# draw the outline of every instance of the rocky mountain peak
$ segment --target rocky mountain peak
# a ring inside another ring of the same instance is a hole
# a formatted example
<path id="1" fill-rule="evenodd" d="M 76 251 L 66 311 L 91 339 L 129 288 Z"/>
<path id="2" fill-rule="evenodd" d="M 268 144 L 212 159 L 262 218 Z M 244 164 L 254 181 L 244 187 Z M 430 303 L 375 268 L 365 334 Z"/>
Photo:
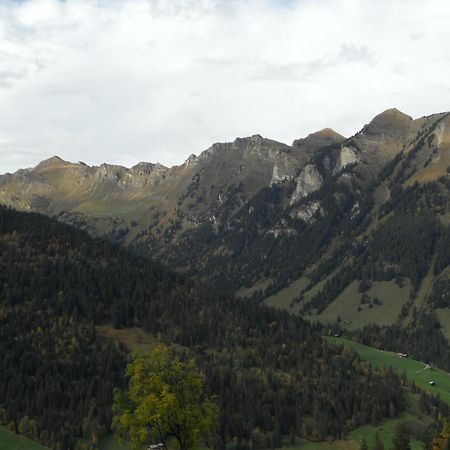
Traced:
<path id="1" fill-rule="evenodd" d="M 191 155 L 184 163 L 189 165 L 195 162 L 208 160 L 209 161 L 219 156 L 219 159 L 228 157 L 233 159 L 250 158 L 264 159 L 265 158 L 272 159 L 276 158 L 282 154 L 290 153 L 291 147 L 283 143 L 263 137 L 258 134 L 246 137 L 237 137 L 233 142 L 215 143 L 209 148 L 201 152 L 199 156 L 194 158 L 195 155 Z"/>
<path id="2" fill-rule="evenodd" d="M 325 128 L 316 132 L 315 132 L 308 135 L 304 138 L 298 139 L 293 142 L 292 146 L 298 149 L 308 152 L 313 151 L 321 147 L 339 143 L 343 142 L 346 138 L 332 129 L 330 128 Z"/>
<path id="3" fill-rule="evenodd" d="M 145 162 L 139 162 L 139 163 L 131 167 L 131 171 L 136 173 L 140 175 L 150 174 L 153 170 L 156 165 L 151 163 Z"/>
<path id="4" fill-rule="evenodd" d="M 263 140 L 264 138 L 259 134 L 255 134 L 250 137 L 250 140 L 253 142 L 259 142 Z"/>
<path id="5" fill-rule="evenodd" d="M 40 162 L 36 167 L 37 168 L 43 168 L 53 166 L 69 164 L 57 155 L 51 157 Z"/>
<path id="6" fill-rule="evenodd" d="M 122 166 L 118 165 L 108 164 L 104 163 L 97 167 L 93 167 L 95 170 L 95 179 L 98 181 L 104 181 L 115 182 L 122 178 L 128 169 Z"/>
<path id="7" fill-rule="evenodd" d="M 240 137 L 236 138 L 233 142 L 234 145 L 241 147 L 256 146 L 260 146 L 264 144 L 264 143 L 269 140 L 265 138 L 258 134 L 257 134 L 247 137 Z"/>
<path id="8" fill-rule="evenodd" d="M 323 140 L 338 141 L 342 141 L 346 139 L 346 138 L 337 132 L 330 128 L 325 128 L 319 131 L 309 134 L 306 139 L 315 140 Z"/>
<path id="9" fill-rule="evenodd" d="M 186 161 L 182 164 L 187 166 L 195 164 L 195 163 L 197 160 L 197 156 L 194 154 L 192 154 L 185 160 Z"/>
<path id="10" fill-rule="evenodd" d="M 363 129 L 363 133 L 371 135 L 378 135 L 382 134 L 386 136 L 397 137 L 404 136 L 412 121 L 412 117 L 402 112 L 395 108 L 391 108 L 378 115 L 367 125 Z"/>
<path id="11" fill-rule="evenodd" d="M 126 167 L 120 165 L 104 163 L 98 167 L 98 171 L 100 171 L 104 173 L 120 173 L 124 172 L 128 170 Z"/>
<path id="12" fill-rule="evenodd" d="M 408 120 L 406 121 L 412 120 L 412 117 L 394 107 L 393 108 L 389 108 L 376 116 L 374 119 L 381 117 L 395 119 Z"/>

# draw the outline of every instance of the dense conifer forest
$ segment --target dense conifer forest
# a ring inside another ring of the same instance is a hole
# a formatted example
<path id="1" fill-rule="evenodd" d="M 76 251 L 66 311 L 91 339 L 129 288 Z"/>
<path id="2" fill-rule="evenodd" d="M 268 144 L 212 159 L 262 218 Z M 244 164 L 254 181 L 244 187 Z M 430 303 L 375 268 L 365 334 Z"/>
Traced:
<path id="1" fill-rule="evenodd" d="M 354 280 L 358 281 L 363 302 L 374 304 L 373 299 L 365 298 L 364 294 L 370 289 L 372 282 L 394 280 L 400 286 L 408 279 L 413 287 L 409 293 L 409 300 L 415 299 L 421 284 L 428 271 L 437 278 L 427 300 L 431 308 L 448 306 L 448 292 L 450 284 L 445 272 L 450 262 L 450 226 L 440 221 L 437 215 L 449 212 L 450 187 L 447 178 L 442 178 L 437 181 L 421 185 L 416 182 L 406 189 L 394 185 L 391 190 L 391 199 L 378 211 L 378 225 L 368 237 L 361 233 L 360 239 L 350 241 L 343 239 L 339 247 L 314 269 L 311 278 L 313 284 L 328 277 L 322 289 L 308 301 L 302 303 L 302 312 L 307 313 L 314 311 L 321 313 Z M 411 301 L 405 305 L 403 316 L 407 316 Z M 298 301 L 303 299 L 299 296 Z"/>
<path id="2" fill-rule="evenodd" d="M 123 347 L 101 337 L 96 331 L 96 325 L 109 324 L 117 328 L 137 326 L 168 343 L 176 343 L 183 353 L 195 357 L 200 368 L 205 374 L 208 393 L 216 398 L 220 411 L 217 433 L 211 445 L 220 449 L 226 443 L 238 449 L 279 446 L 281 435 L 289 433 L 313 439 L 344 435 L 351 428 L 400 412 L 405 406 L 399 376 L 392 371 L 375 372 L 352 351 L 327 346 L 306 322 L 282 312 L 259 306 L 253 301 L 239 301 L 211 290 L 105 241 L 92 239 L 85 233 L 38 214 L 24 213 L 0 207 L 0 364 L 0 421 L 11 428 L 23 430 L 32 438 L 52 448 L 95 448 L 100 436 L 109 431 L 111 420 L 112 388 L 121 385 L 127 356 Z"/>

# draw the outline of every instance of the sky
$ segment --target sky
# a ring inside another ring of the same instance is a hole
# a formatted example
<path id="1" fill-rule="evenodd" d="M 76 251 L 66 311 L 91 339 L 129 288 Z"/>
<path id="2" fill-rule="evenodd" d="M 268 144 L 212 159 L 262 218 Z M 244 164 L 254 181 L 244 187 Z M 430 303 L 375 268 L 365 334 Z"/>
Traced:
<path id="1" fill-rule="evenodd" d="M 414 117 L 450 110 L 450 1 L 444 0 L 262 0 L 0 0 L 0 173 L 33 166 L 54 154 L 71 161 L 83 161 L 91 165 L 105 162 L 130 166 L 142 161 L 158 162 L 169 165 L 181 164 L 191 153 L 198 154 L 215 142 L 228 142 L 236 138 L 258 134 L 287 143 L 328 126 L 348 137 L 357 132 L 377 114 L 393 106 Z"/>

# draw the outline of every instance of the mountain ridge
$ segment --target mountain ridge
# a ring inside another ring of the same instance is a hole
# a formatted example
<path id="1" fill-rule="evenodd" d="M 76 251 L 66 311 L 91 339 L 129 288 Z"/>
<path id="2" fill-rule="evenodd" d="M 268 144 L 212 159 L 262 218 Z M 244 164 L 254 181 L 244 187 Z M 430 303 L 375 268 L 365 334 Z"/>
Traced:
<path id="1" fill-rule="evenodd" d="M 91 168 L 100 167 L 104 165 L 122 167 L 128 169 L 132 169 L 142 164 L 149 165 L 157 165 L 169 169 L 185 165 L 191 158 L 198 158 L 205 153 L 210 153 L 211 149 L 219 148 L 228 144 L 235 144 L 236 142 L 249 140 L 255 142 L 262 140 L 266 140 L 278 145 L 289 146 L 288 144 L 268 138 L 262 137 L 259 133 L 245 137 L 237 137 L 234 141 L 226 142 L 215 142 L 208 148 L 200 152 L 198 156 L 193 153 L 182 163 L 171 166 L 166 166 L 158 162 L 154 163 L 150 162 L 141 161 L 129 167 L 119 164 L 110 164 L 105 162 L 98 166 L 94 165 L 90 165 L 82 161 L 77 162 L 77 163 L 65 160 L 58 155 L 54 155 L 43 160 L 34 166 L 25 168 L 21 168 L 14 172 L 6 172 L 0 176 L 11 175 L 18 171 L 31 170 L 41 165 L 70 164 L 74 164 L 86 166 Z M 292 146 L 297 142 L 320 139 L 327 139 L 333 142 L 346 140 L 347 138 L 331 128 L 325 127 L 309 134 L 305 137 L 294 140 Z M 369 124 L 364 126 L 367 127 L 378 118 L 396 114 L 401 115 L 413 120 L 411 117 L 395 108 L 389 108 L 376 116 Z M 428 118 L 432 116 L 425 116 L 422 118 Z"/>
<path id="2" fill-rule="evenodd" d="M 432 193 L 433 189 L 444 199 L 448 198 L 448 168 L 450 164 L 450 113 L 441 113 L 414 119 L 392 107 L 378 115 L 353 136 L 346 138 L 330 129 L 324 129 L 297 140 L 290 145 L 255 135 L 224 143 L 215 143 L 197 156 L 192 154 L 183 164 L 171 167 L 142 162 L 130 167 L 105 164 L 91 167 L 83 163 L 71 163 L 54 156 L 33 168 L 0 177 L 0 202 L 19 209 L 41 212 L 85 229 L 95 236 L 105 236 L 138 252 L 159 260 L 188 275 L 201 278 L 222 289 L 249 293 L 263 299 L 271 296 L 305 275 L 322 293 L 324 280 L 331 283 L 335 255 L 340 252 L 347 258 L 355 258 L 356 242 L 375 239 L 375 233 L 393 215 L 405 209 L 408 201 L 416 205 L 416 212 L 408 206 L 407 212 L 411 217 L 427 210 L 443 228 L 450 222 L 449 206 Z M 301 305 L 303 313 L 322 316 L 330 301 L 329 297 Z M 299 313 L 296 301 L 309 292 L 303 288 L 285 306 L 292 312 Z M 357 281 L 364 274 L 355 266 L 350 270 Z M 406 303 L 409 294 L 401 290 L 402 304 Z M 417 295 L 420 281 L 413 283 Z M 422 268 L 415 276 L 424 277 Z M 341 292 L 333 288 L 338 299 Z"/>

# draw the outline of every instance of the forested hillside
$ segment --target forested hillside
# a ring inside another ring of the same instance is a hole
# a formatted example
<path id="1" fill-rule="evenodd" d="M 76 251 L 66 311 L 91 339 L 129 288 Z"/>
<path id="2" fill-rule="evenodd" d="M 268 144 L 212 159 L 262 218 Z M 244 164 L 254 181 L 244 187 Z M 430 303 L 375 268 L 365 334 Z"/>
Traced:
<path id="1" fill-rule="evenodd" d="M 384 203 L 373 217 L 374 228 L 361 234 L 357 240 L 340 245 L 337 250 L 312 272 L 312 283 L 323 281 L 321 288 L 315 295 L 310 296 L 300 293 L 295 301 L 300 304 L 301 312 L 309 314 L 314 313 L 318 318 L 325 317 L 326 321 L 351 320 L 362 326 L 370 323 L 370 310 L 380 309 L 389 313 L 391 305 L 398 303 L 398 315 L 391 315 L 391 323 L 408 323 L 413 317 L 414 311 L 427 312 L 448 307 L 450 249 L 449 242 L 450 228 L 447 221 L 450 211 L 450 177 L 442 176 L 437 180 L 424 183 L 413 182 L 405 187 L 395 183 L 390 190 L 390 200 Z M 379 287 L 384 284 L 401 293 L 397 299 L 387 295 L 383 297 L 379 296 Z M 341 308 L 332 302 L 344 304 L 343 298 L 353 299 Z M 349 311 L 349 304 L 355 309 Z"/>
<path id="2" fill-rule="evenodd" d="M 240 449 L 280 446 L 280 436 L 287 433 L 315 439 L 343 435 L 355 426 L 400 412 L 405 405 L 398 375 L 389 369 L 377 374 L 352 351 L 327 346 L 306 321 L 249 301 L 244 302 L 219 294 L 110 243 L 93 239 L 83 232 L 38 214 L 22 213 L 2 207 L 0 211 L 0 357 L 0 421 L 47 446 L 59 449 L 74 448 L 78 445 L 95 448 L 100 436 L 110 429 L 112 388 L 122 384 L 124 367 L 127 356 L 124 348 L 98 335 L 96 326 L 108 324 L 118 328 L 136 326 L 169 343 L 176 343 L 183 353 L 192 354 L 205 374 L 208 393 L 216 395 L 220 410 L 219 426 L 213 444 L 220 449 L 227 442 Z"/>

